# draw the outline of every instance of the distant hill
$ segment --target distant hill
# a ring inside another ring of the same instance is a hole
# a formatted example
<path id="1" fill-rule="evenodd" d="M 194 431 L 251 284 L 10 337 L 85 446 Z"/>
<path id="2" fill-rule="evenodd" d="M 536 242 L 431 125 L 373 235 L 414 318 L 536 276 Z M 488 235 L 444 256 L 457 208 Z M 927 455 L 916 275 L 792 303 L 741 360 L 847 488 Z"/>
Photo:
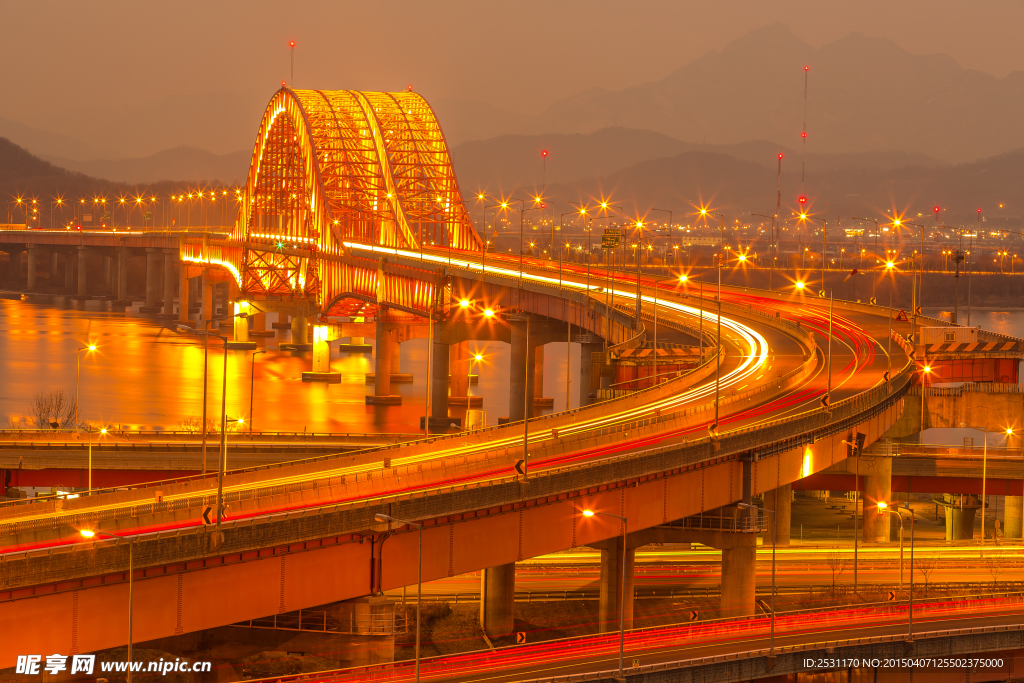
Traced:
<path id="1" fill-rule="evenodd" d="M 640 162 L 690 152 L 706 152 L 719 154 L 776 169 L 778 152 L 785 153 L 784 168 L 791 170 L 800 164 L 800 154 L 773 142 L 758 140 L 734 144 L 706 145 L 685 142 L 654 131 L 615 127 L 586 133 L 533 135 L 505 135 L 486 140 L 466 142 L 454 147 L 451 152 L 460 186 L 467 197 L 477 192 L 510 196 L 517 191 L 521 194 L 539 191 L 544 181 L 544 166 L 541 151 L 548 150 L 546 177 L 548 185 L 605 176 Z M 943 165 L 935 159 L 913 152 L 892 151 L 834 154 L 807 154 L 807 167 L 812 175 L 821 171 L 841 168 L 886 169 L 914 166 L 933 168 Z"/>
<path id="2" fill-rule="evenodd" d="M 62 166 L 94 176 L 125 183 L 149 183 L 163 181 L 181 181 L 232 184 L 241 184 L 248 174 L 251 151 L 242 151 L 219 155 L 191 146 L 179 146 L 143 158 L 75 160 L 46 155 L 42 157 Z"/>
<path id="3" fill-rule="evenodd" d="M 797 147 L 803 122 L 804 65 L 810 67 L 807 113 L 808 149 L 813 152 L 848 153 L 906 150 L 952 163 L 981 159 L 1024 146 L 1024 72 L 1014 72 L 1003 78 L 964 68 L 948 55 L 911 55 L 893 41 L 855 33 L 816 49 L 796 36 L 786 24 L 776 24 L 752 32 L 681 67 L 663 79 L 615 91 L 597 88 L 570 94 L 534 116 L 516 116 L 512 126 L 508 115 L 495 115 L 494 127 L 478 121 L 473 132 L 481 138 L 501 134 L 584 133 L 611 127 L 653 130 L 678 140 L 724 144 L 753 140 L 770 140 Z"/>

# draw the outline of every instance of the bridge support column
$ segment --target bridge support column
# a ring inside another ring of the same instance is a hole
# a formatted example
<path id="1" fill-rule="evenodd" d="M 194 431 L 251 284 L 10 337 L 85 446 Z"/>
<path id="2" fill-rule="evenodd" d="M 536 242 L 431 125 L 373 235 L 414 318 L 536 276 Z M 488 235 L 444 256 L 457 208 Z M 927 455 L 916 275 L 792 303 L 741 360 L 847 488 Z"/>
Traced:
<path id="1" fill-rule="evenodd" d="M 601 557 L 601 564 L 599 606 L 599 632 L 611 632 L 618 631 L 620 627 L 620 600 L 623 595 L 623 580 L 625 580 L 625 628 L 632 628 L 633 619 L 635 547 L 623 546 L 623 539 L 621 535 L 616 538 L 609 539 L 600 545 Z M 623 575 L 623 552 L 625 552 L 625 572 Z"/>
<path id="2" fill-rule="evenodd" d="M 773 537 L 777 546 L 790 546 L 791 530 L 792 491 L 790 483 L 764 493 L 764 506 L 774 513 L 768 515 L 767 523 L 768 527 L 764 540 L 765 545 L 771 545 Z"/>
<path id="3" fill-rule="evenodd" d="M 512 563 L 484 569 L 481 574 L 480 626 L 489 639 L 513 634 L 514 625 L 515 563 Z"/>
<path id="4" fill-rule="evenodd" d="M 159 267 L 162 250 L 157 248 L 146 248 L 146 282 L 145 305 L 139 308 L 140 312 L 151 313 L 159 313 L 161 300 L 159 299 L 160 289 L 160 277 Z"/>
<path id="5" fill-rule="evenodd" d="M 391 370 L 393 363 L 394 342 L 395 332 L 388 328 L 387 320 L 388 310 L 381 305 L 378 309 L 376 324 L 376 351 L 374 359 L 375 365 L 374 394 L 366 396 L 365 400 L 366 404 L 379 405 L 401 405 L 401 396 L 391 392 Z"/>
<path id="6" fill-rule="evenodd" d="M 434 325 L 434 337 L 431 350 L 430 423 L 428 427 L 429 431 L 445 432 L 452 423 L 460 423 L 460 418 L 449 418 L 448 410 L 450 364 L 450 345 L 443 341 L 443 322 Z"/>
<path id="7" fill-rule="evenodd" d="M 202 324 L 205 326 L 209 321 L 213 319 L 214 295 L 215 294 L 214 283 L 209 281 L 208 277 L 204 276 L 202 279 L 202 310 L 201 314 Z"/>
<path id="8" fill-rule="evenodd" d="M 946 541 L 967 540 L 973 539 L 976 514 L 981 504 L 977 498 L 969 494 L 951 494 L 947 493 L 942 495 L 945 509 Z"/>
<path id="9" fill-rule="evenodd" d="M 510 397 L 509 401 L 509 421 L 514 422 L 533 417 L 534 400 L 527 401 L 527 397 L 535 398 L 534 387 L 535 347 L 528 342 L 528 324 L 525 318 L 511 321 Z"/>
<path id="10" fill-rule="evenodd" d="M 592 370 L 593 366 L 592 359 L 592 354 L 601 352 L 601 344 L 597 343 L 582 343 L 580 346 L 580 370 L 579 393 L 579 406 L 582 407 L 586 406 L 593 402 L 592 395 L 596 398 L 596 393 L 592 386 Z"/>
<path id="11" fill-rule="evenodd" d="M 130 306 L 132 302 L 127 293 L 128 272 L 128 250 L 124 247 L 117 248 L 117 276 L 116 295 L 117 299 L 114 303 L 118 305 Z"/>
<path id="12" fill-rule="evenodd" d="M 51 285 L 55 284 L 58 280 L 59 276 L 59 267 L 58 265 L 59 253 L 54 251 L 50 253 L 50 263 L 49 276 Z"/>
<path id="13" fill-rule="evenodd" d="M 87 259 L 88 247 L 82 246 L 77 247 L 78 252 L 77 263 L 77 294 L 71 298 L 77 300 L 86 300 L 89 298 L 87 292 Z"/>
<path id="14" fill-rule="evenodd" d="M 255 341 L 250 341 L 249 336 L 249 317 L 252 313 L 252 308 L 251 303 L 243 299 L 239 299 L 234 302 L 230 308 L 234 316 L 231 321 L 233 334 L 232 340 L 227 345 L 229 349 L 254 349 L 258 346 Z"/>
<path id="15" fill-rule="evenodd" d="M 314 324 L 312 350 L 313 364 L 312 371 L 302 373 L 302 382 L 317 382 L 340 383 L 340 373 L 331 372 L 330 365 L 330 344 L 328 338 L 328 326 L 324 324 Z"/>
<path id="16" fill-rule="evenodd" d="M 450 346 L 450 389 L 449 404 L 471 408 L 480 408 L 483 404 L 483 398 L 479 396 L 470 396 L 469 391 L 472 360 L 468 342 L 464 341 Z"/>
<path id="17" fill-rule="evenodd" d="M 163 257 L 163 312 L 160 317 L 171 318 L 175 317 L 174 309 L 175 289 L 177 271 L 180 265 L 177 261 L 178 250 L 174 249 L 165 249 Z M 187 294 L 182 293 L 182 302 L 187 302 Z M 182 307 L 187 311 L 187 306 Z"/>
<path id="18" fill-rule="evenodd" d="M 65 253 L 65 289 L 69 292 L 74 291 L 75 282 L 74 277 L 77 257 L 77 253 Z"/>
<path id="19" fill-rule="evenodd" d="M 312 345 L 308 342 L 308 317 L 301 315 L 292 316 L 291 323 L 291 342 L 287 344 L 281 344 L 279 348 L 305 352 L 313 349 Z"/>
<path id="20" fill-rule="evenodd" d="M 115 250 L 114 255 L 107 257 L 109 259 L 108 296 L 112 301 L 118 299 L 119 265 L 117 250 Z"/>
<path id="21" fill-rule="evenodd" d="M 193 292 L 191 279 L 188 276 L 188 268 L 185 264 L 181 264 L 179 270 L 180 274 L 179 291 L 179 312 L 177 317 L 180 322 L 186 324 L 190 323 L 190 312 Z"/>
<path id="22" fill-rule="evenodd" d="M 114 291 L 113 278 L 113 259 L 107 255 L 102 255 L 103 277 L 103 288 L 106 298 L 113 298 Z"/>
<path id="23" fill-rule="evenodd" d="M 31 244 L 27 246 L 27 291 L 34 291 L 37 286 L 37 255 L 38 248 Z"/>
<path id="24" fill-rule="evenodd" d="M 720 617 L 728 617 L 749 616 L 755 614 L 756 564 L 756 539 L 751 536 L 747 544 L 722 549 Z"/>
<path id="25" fill-rule="evenodd" d="M 535 389 L 534 398 L 534 406 L 538 408 L 544 408 L 553 407 L 554 403 L 553 397 L 544 397 L 544 362 L 545 354 L 543 345 L 538 345 L 534 351 L 534 385 Z"/>
<path id="26" fill-rule="evenodd" d="M 860 471 L 864 484 L 862 520 L 863 524 L 863 543 L 881 543 L 890 541 L 891 514 L 877 515 L 877 502 L 882 501 L 890 504 L 892 496 L 891 484 L 892 462 L 891 457 L 881 456 L 862 456 Z"/>
<path id="27" fill-rule="evenodd" d="M 1004 496 L 1004 512 L 1003 529 L 1005 538 L 1020 539 L 1024 530 L 1024 524 L 1021 523 L 1024 518 L 1024 497 L 1020 496 Z"/>

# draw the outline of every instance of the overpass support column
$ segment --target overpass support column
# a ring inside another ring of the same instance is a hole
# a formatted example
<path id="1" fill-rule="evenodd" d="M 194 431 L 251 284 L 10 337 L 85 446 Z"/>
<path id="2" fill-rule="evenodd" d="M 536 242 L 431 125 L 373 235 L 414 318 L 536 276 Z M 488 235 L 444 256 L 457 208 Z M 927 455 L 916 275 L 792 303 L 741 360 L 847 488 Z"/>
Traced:
<path id="1" fill-rule="evenodd" d="M 524 316 L 511 321 L 510 397 L 509 408 L 509 421 L 514 422 L 533 417 L 535 347 L 530 344 L 528 337 L 528 322 Z"/>
<path id="2" fill-rule="evenodd" d="M 864 493 L 862 517 L 863 525 L 863 543 L 881 543 L 890 541 L 891 514 L 877 515 L 877 502 L 882 501 L 890 504 L 892 496 L 891 484 L 892 462 L 891 457 L 881 456 L 862 456 L 860 470 L 864 485 Z"/>
<path id="3" fill-rule="evenodd" d="M 580 343 L 580 363 L 579 402 L 580 408 L 589 405 L 592 401 L 591 395 L 596 396 L 596 392 L 592 387 L 592 370 L 593 366 L 592 357 L 593 353 L 600 353 L 602 349 L 601 344 L 597 343 Z"/>
<path id="4" fill-rule="evenodd" d="M 481 572 L 480 626 L 489 638 L 494 638 L 510 635 L 514 629 L 515 564 L 511 563 L 485 569 Z"/>
<path id="5" fill-rule="evenodd" d="M 401 396 L 391 392 L 391 376 L 393 361 L 392 355 L 395 350 L 393 339 L 395 335 L 394 331 L 388 328 L 387 320 L 388 312 L 385 307 L 379 305 L 376 322 L 374 394 L 366 396 L 365 400 L 366 404 L 383 405 L 401 405 Z"/>
<path id="6" fill-rule="evenodd" d="M 146 248 L 146 282 L 145 305 L 140 308 L 140 312 L 155 313 L 159 312 L 160 299 L 159 298 L 160 290 L 159 265 L 162 250 L 158 248 Z"/>
<path id="7" fill-rule="evenodd" d="M 291 344 L 287 347 L 297 351 L 307 351 L 312 349 L 312 345 L 308 342 L 308 318 L 304 315 L 294 315 L 291 320 Z"/>
<path id="8" fill-rule="evenodd" d="M 791 528 L 792 491 L 790 483 L 764 493 L 764 507 L 774 512 L 768 515 L 767 523 L 768 527 L 764 542 L 766 546 L 771 544 L 774 537 L 777 546 L 790 546 Z"/>
<path id="9" fill-rule="evenodd" d="M 131 305 L 131 301 L 128 297 L 127 289 L 128 277 L 128 252 L 126 248 L 122 246 L 117 249 L 117 289 L 116 294 L 117 300 L 115 303 L 126 306 Z"/>
<path id="10" fill-rule="evenodd" d="M 534 405 L 537 407 L 553 407 L 554 403 L 553 398 L 544 396 L 544 360 L 545 354 L 543 345 L 538 345 L 534 350 L 533 378 L 534 380 Z"/>
<path id="11" fill-rule="evenodd" d="M 77 247 L 78 252 L 77 265 L 78 269 L 77 278 L 77 294 L 71 298 L 77 300 L 84 300 L 88 299 L 87 288 L 87 259 L 88 247 L 82 246 Z"/>
<path id="12" fill-rule="evenodd" d="M 625 580 L 625 628 L 632 628 L 633 621 L 635 548 L 627 546 L 623 548 L 623 539 L 621 535 L 600 544 L 601 564 L 599 606 L 599 632 L 612 632 L 620 630 L 620 600 L 623 595 L 623 580 Z M 623 552 L 625 552 L 625 574 L 623 574 Z"/>
<path id="13" fill-rule="evenodd" d="M 942 495 L 946 514 L 945 518 L 946 540 L 969 540 L 973 539 L 976 514 L 981 504 L 976 497 L 969 494 L 951 494 L 947 493 Z"/>
<path id="14" fill-rule="evenodd" d="M 1006 496 L 1004 499 L 1004 518 L 1003 522 L 1004 536 L 1006 538 L 1020 539 L 1024 530 L 1022 523 L 1024 516 L 1024 497 L 1020 496 Z"/>
<path id="15" fill-rule="evenodd" d="M 27 247 L 27 291 L 34 291 L 37 286 L 37 254 L 38 248 L 30 243 Z"/>
<path id="16" fill-rule="evenodd" d="M 59 275 L 58 258 L 59 254 L 55 251 L 50 253 L 50 264 L 49 275 L 51 286 L 57 282 Z"/>
<path id="17" fill-rule="evenodd" d="M 450 344 L 443 341 L 443 322 L 434 325 L 434 338 L 432 344 L 430 405 L 430 423 L 428 430 L 445 432 L 452 422 L 459 421 L 448 417 L 449 378 L 450 372 Z"/>
<path id="18" fill-rule="evenodd" d="M 177 271 L 180 266 L 177 261 L 178 250 L 174 249 L 163 249 L 163 313 L 161 317 L 174 318 L 174 308 L 175 288 Z M 183 283 L 181 299 L 183 303 L 187 303 L 187 294 L 183 291 L 187 289 Z M 187 311 L 187 305 L 183 305 L 182 308 Z"/>
<path id="19" fill-rule="evenodd" d="M 721 580 L 720 617 L 728 617 L 749 616 L 755 614 L 756 564 L 756 548 L 754 536 L 745 534 L 736 540 L 743 543 L 722 550 Z"/>

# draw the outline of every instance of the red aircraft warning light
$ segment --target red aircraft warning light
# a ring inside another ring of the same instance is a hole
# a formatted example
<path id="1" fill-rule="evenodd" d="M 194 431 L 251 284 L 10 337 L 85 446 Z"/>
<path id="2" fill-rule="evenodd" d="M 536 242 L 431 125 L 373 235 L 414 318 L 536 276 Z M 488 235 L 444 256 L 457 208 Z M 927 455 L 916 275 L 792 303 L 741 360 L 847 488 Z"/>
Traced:
<path id="1" fill-rule="evenodd" d="M 804 196 L 800 196 L 799 198 L 798 196 L 798 201 L 802 207 L 807 201 L 807 198 Z"/>

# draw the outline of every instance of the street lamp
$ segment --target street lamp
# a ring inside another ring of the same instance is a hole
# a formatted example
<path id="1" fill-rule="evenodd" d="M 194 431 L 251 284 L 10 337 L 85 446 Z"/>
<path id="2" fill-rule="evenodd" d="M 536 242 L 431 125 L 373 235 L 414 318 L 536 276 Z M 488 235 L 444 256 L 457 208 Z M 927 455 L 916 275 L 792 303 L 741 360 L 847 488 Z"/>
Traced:
<path id="1" fill-rule="evenodd" d="M 872 222 L 875 226 L 875 238 L 873 250 L 877 263 L 878 255 L 878 247 L 877 243 L 880 230 L 879 227 L 879 220 L 871 218 L 866 218 L 850 217 L 854 220 L 868 222 Z M 875 288 L 873 282 L 872 294 L 875 295 Z"/>
<path id="2" fill-rule="evenodd" d="M 825 288 L 825 273 L 826 261 L 827 239 L 827 219 L 811 216 L 805 213 L 801 213 L 800 216 L 801 220 L 817 221 L 821 221 L 823 228 L 823 245 L 821 271 L 822 288 Z"/>
<path id="3" fill-rule="evenodd" d="M 711 212 L 704 208 L 700 208 L 699 214 L 706 219 L 707 215 L 717 216 L 721 219 L 720 234 L 720 249 L 717 255 L 718 265 L 717 323 L 716 348 L 715 412 L 714 422 L 710 429 L 711 433 L 716 433 L 719 422 L 720 382 L 721 348 L 721 308 L 722 254 L 722 249 L 724 245 L 724 214 Z"/>
<path id="4" fill-rule="evenodd" d="M 737 508 L 753 510 L 756 514 L 760 512 L 770 512 L 773 516 L 772 548 L 771 587 L 771 609 L 770 632 L 770 648 L 769 661 L 774 661 L 775 621 L 775 595 L 776 591 L 775 587 L 776 577 L 776 546 L 778 526 L 775 514 L 775 510 L 771 510 L 746 503 L 738 503 Z"/>
<path id="5" fill-rule="evenodd" d="M 676 282 L 683 285 L 687 280 L 686 274 L 681 276 L 654 281 L 654 338 L 652 382 L 652 386 L 656 386 L 658 382 L 658 300 L 658 284 L 665 282 Z M 700 361 L 703 362 L 703 357 Z"/>
<path id="6" fill-rule="evenodd" d="M 76 352 L 77 365 L 76 378 L 75 416 L 74 423 L 76 426 L 79 422 L 79 400 L 80 380 L 81 358 L 81 352 L 84 351 L 92 352 L 96 350 L 97 346 L 95 344 L 91 344 L 85 347 L 78 348 Z"/>
<path id="7" fill-rule="evenodd" d="M 422 536 L 423 528 L 421 524 L 392 517 L 382 513 L 375 514 L 375 520 L 379 522 L 403 524 L 414 527 L 418 530 L 418 560 L 417 589 L 417 611 L 416 626 L 415 649 L 415 682 L 420 682 L 420 664 L 421 616 L 422 578 Z"/>
<path id="8" fill-rule="evenodd" d="M 619 660 L 619 679 L 624 681 L 624 635 L 625 629 L 624 625 L 625 609 L 626 564 L 627 546 L 627 517 L 605 512 L 583 509 L 582 514 L 586 517 L 592 517 L 596 515 L 611 517 L 621 521 L 623 530 L 621 556 L 622 554 L 622 565 L 620 579 L 620 583 L 621 587 L 619 608 L 620 614 L 620 637 Z"/>
<path id="9" fill-rule="evenodd" d="M 772 239 L 770 243 L 772 247 L 769 252 L 773 251 L 777 253 L 778 249 L 774 242 L 776 226 L 776 216 L 751 212 L 750 215 L 753 216 L 768 218 L 772 220 Z M 772 259 L 769 272 L 769 291 L 773 291 L 773 275 L 775 267 L 775 263 Z"/>
<path id="10" fill-rule="evenodd" d="M 908 631 L 908 641 L 913 641 L 913 576 L 914 554 L 914 530 L 915 516 L 907 501 L 907 508 L 890 509 L 887 503 L 883 501 L 878 501 L 877 506 L 877 514 L 882 515 L 887 513 L 895 514 L 900 517 L 901 533 L 901 540 L 902 536 L 903 521 L 900 511 L 906 509 L 910 515 L 911 519 L 910 537 L 911 543 L 910 574 L 909 624 Z M 901 573 L 902 571 L 902 559 L 901 561 Z"/>
<path id="11" fill-rule="evenodd" d="M 251 367 L 250 395 L 249 430 L 252 435 L 254 418 L 253 411 L 254 378 L 254 372 L 255 356 L 259 354 L 266 354 L 266 349 L 252 352 Z"/>
<path id="12" fill-rule="evenodd" d="M 894 267 L 895 265 L 893 261 L 887 261 L 885 265 L 885 272 L 889 274 L 890 287 L 889 288 L 889 312 L 887 350 L 887 365 L 886 381 L 890 380 L 892 368 L 891 352 L 892 332 L 892 307 L 894 280 Z"/>
<path id="13" fill-rule="evenodd" d="M 135 536 L 129 536 L 129 555 L 128 578 L 129 591 L 128 606 L 128 652 L 127 656 L 129 664 L 127 678 L 128 683 L 132 682 L 132 668 L 131 663 L 133 655 L 133 593 L 134 549 Z M 120 541 L 123 537 L 117 536 L 103 531 L 87 529 L 81 529 L 79 533 L 83 538 L 90 539 L 96 536 L 102 536 Z"/>
<path id="14" fill-rule="evenodd" d="M 224 356 L 223 365 L 222 394 L 221 444 L 220 455 L 220 461 L 218 471 L 218 482 L 216 520 L 216 529 L 219 534 L 221 526 L 223 503 L 223 484 L 226 466 L 226 384 L 227 378 L 228 340 L 226 336 L 220 335 L 207 330 L 200 330 L 180 324 L 175 327 L 180 331 L 189 332 L 206 337 L 207 341 L 211 337 L 219 338 L 223 343 Z M 206 406 L 205 395 L 206 384 L 204 379 L 204 423 L 202 427 L 204 438 L 204 447 L 206 430 L 205 417 L 205 410 Z M 204 459 L 204 474 L 205 472 L 205 457 Z"/>

